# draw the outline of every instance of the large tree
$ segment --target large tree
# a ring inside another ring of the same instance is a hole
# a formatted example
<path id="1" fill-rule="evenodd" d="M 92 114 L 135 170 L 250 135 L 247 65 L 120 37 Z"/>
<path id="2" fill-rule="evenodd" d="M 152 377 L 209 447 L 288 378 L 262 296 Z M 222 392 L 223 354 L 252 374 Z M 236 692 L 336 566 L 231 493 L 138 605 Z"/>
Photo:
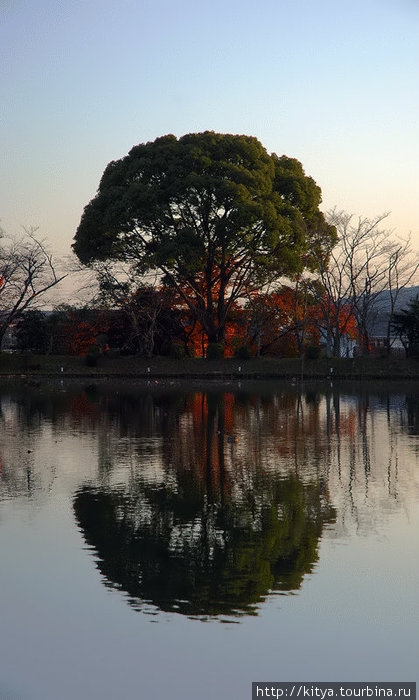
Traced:
<path id="1" fill-rule="evenodd" d="M 141 276 L 151 271 L 161 272 L 165 284 L 172 286 L 205 330 L 210 342 L 222 342 L 229 313 L 235 302 L 251 289 L 259 289 L 269 277 L 297 272 L 313 263 L 316 258 L 315 252 L 325 244 L 328 249 L 336 232 L 325 221 L 319 209 L 321 191 L 312 178 L 305 175 L 300 161 L 284 156 L 270 155 L 255 137 L 219 134 L 208 132 L 186 135 L 179 139 L 171 134 L 134 147 L 127 156 L 108 165 L 102 177 L 97 195 L 86 207 L 75 237 L 74 250 L 81 261 L 89 265 L 124 262 L 130 264 L 136 275 Z"/>

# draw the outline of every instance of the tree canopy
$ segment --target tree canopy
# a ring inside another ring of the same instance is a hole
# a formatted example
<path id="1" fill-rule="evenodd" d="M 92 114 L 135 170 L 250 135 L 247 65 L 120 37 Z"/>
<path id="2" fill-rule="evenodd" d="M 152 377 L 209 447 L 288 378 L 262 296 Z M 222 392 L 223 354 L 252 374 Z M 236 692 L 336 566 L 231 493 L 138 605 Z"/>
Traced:
<path id="1" fill-rule="evenodd" d="M 110 584 L 128 592 L 131 604 L 141 609 L 145 602 L 151 603 L 161 610 L 189 615 L 255 614 L 256 608 L 270 591 L 294 591 L 300 588 L 305 574 L 310 573 L 318 557 L 318 544 L 324 525 L 334 520 L 334 510 L 323 502 L 318 485 L 304 485 L 294 476 L 275 482 L 269 501 L 266 494 L 256 525 L 249 502 L 239 504 L 229 501 L 208 507 L 199 493 L 176 493 L 166 486 L 142 488 L 134 495 L 121 490 L 116 493 L 85 487 L 76 494 L 73 504 L 80 529 L 90 547 L 96 550 L 97 566 Z M 141 514 L 146 507 L 150 515 L 146 524 Z"/>
<path id="2" fill-rule="evenodd" d="M 125 158 L 110 163 L 104 171 L 97 194 L 85 209 L 75 236 L 74 251 L 83 263 L 90 265 L 112 261 L 128 263 L 134 275 L 140 277 L 151 270 L 161 273 L 165 284 L 170 285 L 204 328 L 210 342 L 223 341 L 226 322 L 233 305 L 247 291 L 260 288 L 269 277 L 295 273 L 313 265 L 319 249 L 329 249 L 335 238 L 335 228 L 326 223 L 319 209 L 321 191 L 312 178 L 306 175 L 300 162 L 286 156 L 270 155 L 255 137 L 221 134 L 207 131 L 177 138 L 171 134 L 134 147 Z"/>

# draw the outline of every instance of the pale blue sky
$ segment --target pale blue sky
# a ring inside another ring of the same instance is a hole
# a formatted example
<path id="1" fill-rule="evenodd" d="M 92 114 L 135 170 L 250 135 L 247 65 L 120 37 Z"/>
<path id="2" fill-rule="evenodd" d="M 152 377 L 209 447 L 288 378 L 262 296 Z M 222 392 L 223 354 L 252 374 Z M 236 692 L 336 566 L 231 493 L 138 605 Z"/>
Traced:
<path id="1" fill-rule="evenodd" d="M 323 210 L 335 206 L 369 217 L 390 209 L 389 226 L 405 237 L 411 230 L 415 246 L 419 248 L 419 20 L 417 0 L 261 0 L 259 4 L 245 0 L 214 0 L 205 4 L 196 0 L 0 0 L 1 151 L 0 168 L 0 217 L 4 229 L 17 234 L 21 225 L 38 225 L 58 254 L 67 254 L 84 207 L 94 195 L 106 163 L 125 155 L 133 145 L 167 133 L 181 134 L 209 129 L 222 132 L 251 134 L 259 138 L 268 150 L 298 158 L 323 190 Z"/>

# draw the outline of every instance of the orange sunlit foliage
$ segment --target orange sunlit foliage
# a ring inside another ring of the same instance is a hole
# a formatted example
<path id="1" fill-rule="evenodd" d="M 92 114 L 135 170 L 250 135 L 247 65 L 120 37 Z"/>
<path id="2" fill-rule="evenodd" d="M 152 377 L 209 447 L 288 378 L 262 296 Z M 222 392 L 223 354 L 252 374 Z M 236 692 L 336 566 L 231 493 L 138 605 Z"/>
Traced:
<path id="1" fill-rule="evenodd" d="M 224 428 L 226 433 L 232 435 L 234 431 L 234 408 L 236 399 L 234 394 L 230 393 L 224 393 Z"/>
<path id="2" fill-rule="evenodd" d="M 87 354 L 88 348 L 94 344 L 96 335 L 95 331 L 91 324 L 84 322 L 76 322 L 74 323 L 69 323 L 67 327 L 69 335 L 68 336 L 71 354 L 78 355 L 83 355 Z"/>
<path id="3" fill-rule="evenodd" d="M 233 357 L 235 352 L 236 348 L 246 344 L 247 336 L 247 326 L 248 320 L 247 315 L 243 309 L 237 308 L 233 310 L 230 318 L 225 327 L 224 348 L 224 357 Z M 208 342 L 208 337 L 203 327 L 199 321 L 190 319 L 190 315 L 185 311 L 183 321 L 183 328 L 185 336 L 185 344 L 190 355 L 198 357 L 205 357 L 207 352 Z"/>
<path id="4" fill-rule="evenodd" d="M 297 347 L 295 333 L 296 321 L 295 316 L 298 309 L 298 304 L 296 305 L 294 290 L 284 287 L 277 291 L 269 293 L 257 293 L 250 296 L 246 308 L 249 314 L 249 329 L 253 345 L 260 343 L 261 354 L 284 355 L 297 355 Z"/>
<path id="5" fill-rule="evenodd" d="M 231 303 L 228 300 L 229 292 L 224 296 L 225 289 L 222 289 L 222 280 L 228 278 L 231 271 L 236 261 L 232 258 L 224 263 L 223 272 L 214 265 L 212 277 L 208 281 L 204 273 L 198 273 L 194 278 L 192 296 L 191 290 L 186 284 L 179 287 L 173 297 L 174 303 L 183 315 L 184 343 L 189 352 L 198 356 L 205 356 L 209 337 L 219 334 L 225 347 L 225 357 L 233 356 L 235 348 L 246 343 L 246 321 L 243 310 L 236 301 Z M 224 315 L 227 311 L 228 306 L 228 320 L 224 324 Z"/>
<path id="6" fill-rule="evenodd" d="M 259 342 L 261 354 L 288 356 L 297 356 L 300 344 L 319 345 L 320 337 L 317 308 L 312 302 L 308 303 L 307 296 L 297 289 L 290 287 L 284 286 L 279 289 L 266 295 L 259 293 L 252 295 L 246 307 L 250 316 L 249 324 L 253 345 Z"/>
<path id="7" fill-rule="evenodd" d="M 72 310 L 67 313 L 67 318 L 63 325 L 62 333 L 64 341 L 67 347 L 68 354 L 75 355 L 86 355 L 90 346 L 94 345 L 97 341 L 98 334 L 107 332 L 109 324 L 100 314 L 90 314 L 91 318 L 83 318 L 82 314 L 76 310 Z"/>
<path id="8" fill-rule="evenodd" d="M 237 397 L 231 393 L 226 393 L 221 396 L 198 392 L 188 397 L 185 406 L 185 414 L 192 418 L 180 426 L 179 438 L 171 449 L 172 454 L 171 461 L 182 466 L 182 469 L 191 469 L 191 464 L 195 475 L 204 486 L 209 487 L 212 495 L 222 492 L 227 495 L 229 489 L 230 477 L 225 463 L 227 445 L 233 445 L 236 440 L 235 434 L 236 428 L 235 418 Z"/>
<path id="9" fill-rule="evenodd" d="M 341 306 L 339 310 L 335 304 L 329 302 L 328 307 L 328 312 L 330 319 L 330 324 L 331 328 L 338 328 L 340 333 L 346 335 L 352 339 L 356 339 L 358 336 L 358 330 L 356 320 L 352 310 L 349 304 Z"/>
<path id="10" fill-rule="evenodd" d="M 236 301 L 230 308 L 224 330 L 223 344 L 225 357 L 232 357 L 244 347 L 249 356 L 262 355 L 289 357 L 296 357 L 309 346 L 319 346 L 326 337 L 325 304 L 318 302 L 308 287 L 283 286 L 271 293 L 248 291 L 246 304 L 240 306 Z M 148 323 L 156 323 L 160 334 L 154 344 L 153 352 L 165 354 L 170 347 L 177 346 L 188 355 L 201 357 L 207 354 L 209 332 L 185 300 L 186 290 L 174 294 L 163 287 L 159 288 L 144 288 L 138 290 L 129 305 L 140 329 L 146 330 Z M 64 325 L 64 341 L 70 354 L 85 355 L 89 347 L 97 342 L 98 335 L 110 333 L 115 337 L 117 344 L 111 347 L 123 346 L 123 334 L 128 332 L 120 318 L 121 330 L 115 333 L 115 322 L 118 326 L 115 312 L 87 313 L 71 310 Z M 332 339 L 336 330 L 352 339 L 357 338 L 357 326 L 350 305 L 339 308 L 328 303 L 327 309 Z M 216 301 L 220 286 L 219 282 L 214 282 L 211 288 L 214 307 L 214 318 L 208 322 L 217 327 Z M 205 282 L 202 274 L 202 295 L 205 296 Z M 139 335 L 137 352 L 141 350 L 141 336 Z M 125 324 L 131 323 L 127 314 Z"/>
<path id="11" fill-rule="evenodd" d="M 307 301 L 307 295 L 291 287 L 283 286 L 279 290 L 269 293 L 251 293 L 245 306 L 241 307 L 237 304 L 233 306 L 226 324 L 224 337 L 225 357 L 232 357 L 237 349 L 247 345 L 252 355 L 256 355 L 259 349 L 261 355 L 284 356 L 291 357 L 299 355 L 299 343 L 306 347 L 310 345 L 318 346 L 325 337 L 324 309 L 321 304 L 312 300 Z M 192 318 L 191 313 L 182 300 L 178 300 L 178 305 L 183 311 L 183 327 L 185 335 L 185 344 L 189 353 L 198 356 L 205 356 L 208 342 L 206 333 L 200 322 Z M 348 304 L 340 309 L 329 305 L 330 325 L 332 329 L 338 327 L 341 334 L 353 339 L 357 338 L 357 327 L 355 318 Z"/>
<path id="12" fill-rule="evenodd" d="M 324 305 L 305 290 L 284 286 L 278 290 L 269 294 L 255 294 L 246 307 L 250 316 L 249 320 L 250 328 L 257 326 L 260 333 L 261 354 L 265 354 L 285 356 L 296 356 L 299 351 L 299 344 L 302 350 L 310 345 L 319 346 L 321 342 L 325 340 L 326 330 L 326 321 L 324 315 Z M 353 339 L 357 338 L 357 324 L 350 305 L 341 306 L 339 310 L 335 305 L 329 306 L 330 328 L 339 328 L 339 333 Z M 255 333 L 252 335 L 254 344 Z"/>

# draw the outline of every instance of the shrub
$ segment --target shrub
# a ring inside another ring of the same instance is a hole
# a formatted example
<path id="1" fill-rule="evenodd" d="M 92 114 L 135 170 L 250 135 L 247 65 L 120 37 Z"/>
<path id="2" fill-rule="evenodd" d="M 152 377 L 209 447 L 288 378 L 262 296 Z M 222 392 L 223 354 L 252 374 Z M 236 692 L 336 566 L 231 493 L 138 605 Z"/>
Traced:
<path id="1" fill-rule="evenodd" d="M 97 365 L 98 360 L 100 356 L 100 350 L 98 346 L 96 345 L 91 345 L 88 349 L 86 356 L 86 365 L 90 367 L 96 367 Z"/>
<path id="2" fill-rule="evenodd" d="M 305 354 L 306 359 L 315 360 L 315 359 L 319 359 L 321 352 L 321 348 L 318 346 L 313 345 L 309 345 L 306 349 Z"/>
<path id="3" fill-rule="evenodd" d="M 207 347 L 207 359 L 212 360 L 223 359 L 224 355 L 224 345 L 220 343 L 209 343 Z"/>
<path id="4" fill-rule="evenodd" d="M 244 345 L 237 347 L 234 353 L 235 358 L 239 359 L 244 360 L 250 359 L 252 356 L 252 352 L 249 346 L 245 345 Z"/>
<path id="5" fill-rule="evenodd" d="M 186 353 L 185 349 L 182 345 L 176 344 L 172 344 L 170 350 L 170 356 L 171 358 L 180 360 L 185 359 L 186 355 Z"/>

